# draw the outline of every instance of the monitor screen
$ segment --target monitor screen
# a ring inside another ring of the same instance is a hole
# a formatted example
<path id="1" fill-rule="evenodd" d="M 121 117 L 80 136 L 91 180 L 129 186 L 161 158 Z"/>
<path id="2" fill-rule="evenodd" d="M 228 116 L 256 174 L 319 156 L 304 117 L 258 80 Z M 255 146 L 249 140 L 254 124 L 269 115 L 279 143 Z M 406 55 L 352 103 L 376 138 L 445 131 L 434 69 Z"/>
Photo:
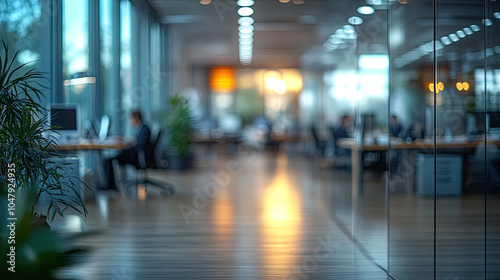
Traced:
<path id="1" fill-rule="evenodd" d="M 66 135 L 78 135 L 80 126 L 79 123 L 79 109 L 77 104 L 50 104 L 49 107 L 49 125 L 52 127 L 57 126 L 57 128 L 53 128 L 53 130 Z"/>
<path id="2" fill-rule="evenodd" d="M 490 112 L 488 113 L 489 121 L 489 128 L 492 129 L 500 129 L 500 112 Z"/>
<path id="3" fill-rule="evenodd" d="M 51 111 L 50 115 L 51 121 L 51 126 L 60 126 L 55 130 L 77 130 L 77 125 L 76 108 L 69 109 L 65 109 L 59 108 L 58 109 L 52 108 Z"/>

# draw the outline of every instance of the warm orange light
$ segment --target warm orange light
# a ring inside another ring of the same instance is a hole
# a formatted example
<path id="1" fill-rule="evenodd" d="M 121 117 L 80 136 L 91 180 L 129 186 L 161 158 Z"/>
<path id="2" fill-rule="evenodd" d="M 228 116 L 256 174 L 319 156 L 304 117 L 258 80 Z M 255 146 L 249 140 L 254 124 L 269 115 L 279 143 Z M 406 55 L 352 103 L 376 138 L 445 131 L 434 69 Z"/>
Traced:
<path id="1" fill-rule="evenodd" d="M 457 82 L 456 85 L 457 89 L 460 91 L 464 90 L 465 91 L 469 90 L 470 86 L 467 82 Z"/>
<path id="2" fill-rule="evenodd" d="M 234 69 L 230 67 L 217 67 L 210 70 L 210 78 L 209 82 L 210 88 L 212 92 L 223 93 L 233 92 L 235 88 L 235 76 Z"/>
<path id="3" fill-rule="evenodd" d="M 287 88 L 287 92 L 298 93 L 302 90 L 303 86 L 303 82 L 302 75 L 298 70 L 294 69 L 285 69 L 287 70 L 283 70 L 283 79 L 286 83 Z"/>
<path id="4" fill-rule="evenodd" d="M 211 3 L 211 0 L 200 0 L 200 4 L 205 5 L 207 5 Z"/>
<path id="5" fill-rule="evenodd" d="M 296 246 L 290 246 L 290 244 L 295 244 L 301 240 L 302 228 L 302 201 L 299 193 L 293 182 L 289 181 L 287 170 L 288 161 L 285 155 L 278 155 L 277 160 L 275 177 L 268 186 L 263 187 L 262 217 L 259 227 L 262 231 L 260 237 L 263 243 L 268 245 L 262 247 L 262 259 L 264 272 L 278 271 L 278 272 L 287 270 L 299 261 L 296 257 L 300 249 Z"/>
<path id="6" fill-rule="evenodd" d="M 434 83 L 429 83 L 428 86 L 430 92 L 434 92 L 439 93 L 439 92 L 444 90 L 444 84 L 442 82 L 438 82 L 440 83 L 437 83 L 437 87 L 435 89 Z"/>
<path id="7" fill-rule="evenodd" d="M 434 92 L 434 83 L 429 83 L 428 85 L 429 91 Z"/>
<path id="8" fill-rule="evenodd" d="M 147 195 L 147 191 L 145 185 L 141 184 L 138 187 L 137 192 L 138 198 L 141 202 L 142 201 L 146 200 Z"/>
<path id="9" fill-rule="evenodd" d="M 438 85 L 438 89 L 441 91 L 445 90 L 444 89 L 444 84 L 441 82 L 439 82 Z"/>

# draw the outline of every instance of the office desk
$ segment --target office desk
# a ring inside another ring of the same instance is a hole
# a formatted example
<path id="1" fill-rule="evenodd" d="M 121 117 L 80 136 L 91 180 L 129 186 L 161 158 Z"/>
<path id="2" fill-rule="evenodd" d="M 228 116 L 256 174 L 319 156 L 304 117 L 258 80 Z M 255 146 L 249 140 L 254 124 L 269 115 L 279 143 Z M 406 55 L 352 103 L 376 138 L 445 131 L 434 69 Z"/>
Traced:
<path id="1" fill-rule="evenodd" d="M 455 149 L 474 149 L 486 143 L 484 140 L 477 140 L 469 142 L 450 142 L 450 143 L 440 140 L 436 144 L 432 141 L 427 141 L 418 139 L 413 142 L 409 143 L 401 141 L 391 141 L 390 145 L 380 145 L 376 144 L 362 145 L 358 145 L 354 139 L 339 139 L 336 144 L 342 148 L 351 150 L 352 180 L 352 186 L 353 196 L 361 194 L 362 190 L 363 163 L 362 154 L 365 152 L 387 152 L 389 149 L 394 150 L 419 150 L 424 153 L 433 153 L 435 148 L 439 151 Z M 488 144 L 500 144 L 500 141 L 488 141 Z"/>
<path id="2" fill-rule="evenodd" d="M 97 152 L 97 161 L 93 158 L 89 157 L 87 158 L 90 162 L 91 166 L 95 168 L 95 171 L 97 175 L 97 184 L 100 185 L 106 183 L 104 172 L 102 165 L 103 160 L 102 157 L 102 151 L 107 150 L 120 150 L 125 149 L 130 147 L 130 145 L 123 142 L 114 142 L 110 141 L 100 142 L 95 142 L 88 140 L 81 141 L 74 141 L 64 142 L 56 146 L 50 146 L 49 150 L 54 151 L 53 152 L 66 153 L 89 152 Z"/>
<path id="3" fill-rule="evenodd" d="M 107 150 L 116 150 L 125 149 L 131 146 L 125 143 L 111 142 L 107 143 L 105 142 L 101 143 L 97 142 L 93 142 L 87 141 L 89 142 L 74 142 L 64 143 L 54 146 L 48 148 L 52 150 L 69 151 L 90 151 L 94 150 L 98 151 Z"/>
<path id="4" fill-rule="evenodd" d="M 358 228 L 357 221 L 359 206 L 359 197 L 363 191 L 363 153 L 368 152 L 386 152 L 390 149 L 406 152 L 412 151 L 426 153 L 434 153 L 437 147 L 437 153 L 443 152 L 454 153 L 458 150 L 465 150 L 470 153 L 478 147 L 487 143 L 499 145 L 500 141 L 493 141 L 487 140 L 487 142 L 482 139 L 469 142 L 453 142 L 449 143 L 439 140 L 435 145 L 433 141 L 417 140 L 409 143 L 399 140 L 391 139 L 390 145 L 384 145 L 370 144 L 358 145 L 354 139 L 339 139 L 336 144 L 342 148 L 351 150 L 351 174 L 352 178 L 351 183 L 351 204 L 353 216 L 352 215 L 353 231 Z M 413 190 L 415 173 L 410 171 L 405 176 L 405 182 L 407 191 Z M 410 168 L 416 164 L 409 163 Z M 404 172 L 409 170 L 402 170 Z"/>

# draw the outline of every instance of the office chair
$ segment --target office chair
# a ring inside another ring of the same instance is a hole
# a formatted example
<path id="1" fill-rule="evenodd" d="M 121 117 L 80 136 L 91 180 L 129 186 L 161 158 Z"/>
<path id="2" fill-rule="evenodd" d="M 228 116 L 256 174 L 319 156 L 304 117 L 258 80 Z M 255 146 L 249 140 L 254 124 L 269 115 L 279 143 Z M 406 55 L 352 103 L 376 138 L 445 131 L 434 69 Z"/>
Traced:
<path id="1" fill-rule="evenodd" d="M 135 182 L 135 186 L 144 185 L 147 192 L 147 186 L 149 185 L 158 188 L 164 194 L 168 196 L 172 195 L 175 191 L 175 186 L 167 182 L 159 182 L 149 179 L 148 174 L 149 169 L 158 169 L 161 165 L 157 156 L 159 154 L 161 154 L 161 142 L 163 131 L 160 130 L 157 135 L 157 137 L 153 140 L 151 144 L 143 148 L 138 151 L 138 166 L 135 166 L 138 172 L 138 180 Z"/>
<path id="2" fill-rule="evenodd" d="M 311 132 L 315 142 L 315 147 L 316 155 L 318 152 L 321 156 L 322 157 L 324 156 L 325 148 L 325 141 L 323 141 L 320 139 L 315 125 L 311 125 Z"/>
<path id="3" fill-rule="evenodd" d="M 338 146 L 337 141 L 339 138 L 336 131 L 335 127 L 331 126 L 329 128 L 331 135 L 333 147 L 333 161 L 332 168 L 341 169 L 345 169 L 349 170 L 351 166 L 350 165 L 350 151 L 342 148 Z"/>

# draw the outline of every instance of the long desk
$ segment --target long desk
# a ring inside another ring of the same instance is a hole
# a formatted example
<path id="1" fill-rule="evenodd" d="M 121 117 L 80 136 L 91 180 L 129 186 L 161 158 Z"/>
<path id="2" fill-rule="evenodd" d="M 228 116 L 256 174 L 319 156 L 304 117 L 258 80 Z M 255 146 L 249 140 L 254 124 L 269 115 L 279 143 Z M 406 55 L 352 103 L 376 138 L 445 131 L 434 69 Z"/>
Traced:
<path id="1" fill-rule="evenodd" d="M 104 150 L 114 150 L 125 149 L 131 146 L 127 144 L 115 142 L 116 143 L 110 143 L 88 142 L 83 142 L 79 143 L 75 142 L 76 143 L 65 143 L 50 147 L 51 150 L 72 151 L 81 151 L 88 150 L 86 151 L 97 150 L 97 151 Z"/>
<path id="2" fill-rule="evenodd" d="M 438 150 L 463 149 L 474 149 L 486 143 L 484 140 L 478 140 L 467 142 L 463 141 L 451 142 L 447 142 L 440 140 L 437 142 L 422 140 L 418 139 L 410 143 L 391 140 L 389 145 L 370 144 L 358 145 L 354 139 L 339 139 L 336 144 L 342 148 L 351 150 L 352 182 L 352 187 L 353 195 L 359 195 L 362 190 L 363 163 L 362 154 L 365 152 L 387 152 L 389 149 L 394 150 L 420 150 L 425 153 L 433 152 L 435 148 Z M 498 144 L 497 141 L 493 142 L 487 141 L 490 143 Z"/>
<path id="3" fill-rule="evenodd" d="M 411 151 L 420 151 L 423 153 L 434 153 L 436 148 L 438 152 L 448 152 L 460 149 L 468 150 L 472 150 L 487 143 L 490 144 L 500 145 L 500 141 L 489 141 L 479 140 L 468 142 L 450 142 L 450 143 L 440 140 L 435 143 L 433 141 L 419 140 L 409 143 L 404 142 L 398 139 L 391 139 L 390 144 L 388 145 L 368 144 L 358 145 L 354 139 L 340 139 L 336 142 L 338 146 L 345 149 L 351 150 L 351 174 L 352 178 L 351 183 L 351 205 L 352 213 L 353 233 L 357 230 L 358 226 L 359 202 L 359 196 L 362 195 L 363 187 L 363 154 L 366 152 L 386 152 L 390 150 Z M 406 186 L 407 190 L 412 190 L 414 181 L 414 172 L 409 172 L 409 176 L 406 177 Z"/>

